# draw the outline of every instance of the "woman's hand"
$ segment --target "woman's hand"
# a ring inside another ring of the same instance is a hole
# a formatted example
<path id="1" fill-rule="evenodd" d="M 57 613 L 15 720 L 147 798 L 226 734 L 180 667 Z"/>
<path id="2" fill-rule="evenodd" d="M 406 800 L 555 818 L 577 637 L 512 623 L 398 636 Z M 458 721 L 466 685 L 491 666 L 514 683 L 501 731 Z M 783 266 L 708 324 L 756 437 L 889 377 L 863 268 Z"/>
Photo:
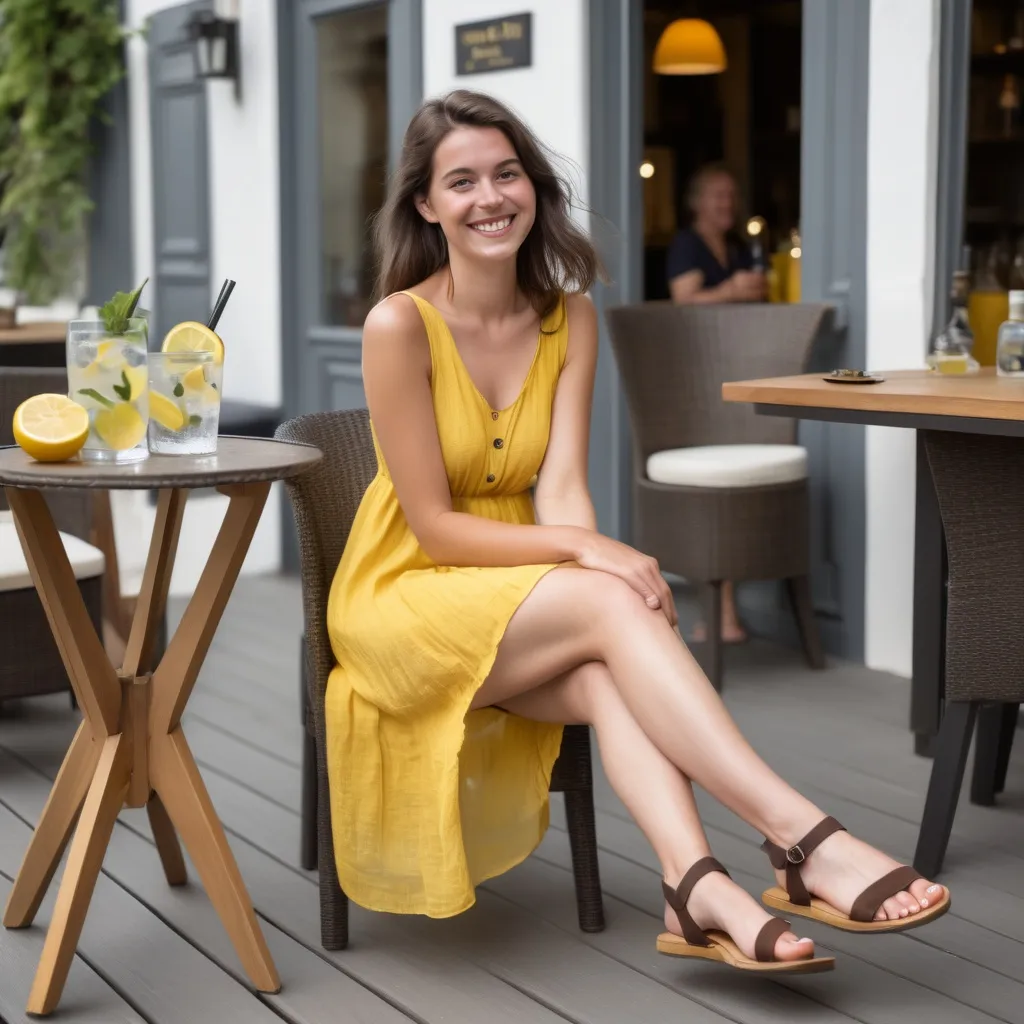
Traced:
<path id="1" fill-rule="evenodd" d="M 625 544 L 597 533 L 588 533 L 576 560 L 581 567 L 606 572 L 623 580 L 643 598 L 648 607 L 654 610 L 660 609 L 674 628 L 677 624 L 677 614 L 671 590 L 661 574 L 657 560 Z"/>

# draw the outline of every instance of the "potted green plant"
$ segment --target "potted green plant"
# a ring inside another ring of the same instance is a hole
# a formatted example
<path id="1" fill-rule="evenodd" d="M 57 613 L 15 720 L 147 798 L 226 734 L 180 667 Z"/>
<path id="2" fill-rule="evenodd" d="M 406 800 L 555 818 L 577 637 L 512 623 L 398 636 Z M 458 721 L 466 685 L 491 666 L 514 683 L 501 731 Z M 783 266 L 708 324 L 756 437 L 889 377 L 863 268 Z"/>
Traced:
<path id="1" fill-rule="evenodd" d="M 2 0 L 0 12 L 0 231 L 4 236 L 4 284 L 31 304 L 46 304 L 73 285 L 80 269 L 85 216 L 93 206 L 86 187 L 85 170 L 91 147 L 89 131 L 93 118 L 105 116 L 100 106 L 103 97 L 124 74 L 123 44 L 128 34 L 120 24 L 116 0 Z"/>

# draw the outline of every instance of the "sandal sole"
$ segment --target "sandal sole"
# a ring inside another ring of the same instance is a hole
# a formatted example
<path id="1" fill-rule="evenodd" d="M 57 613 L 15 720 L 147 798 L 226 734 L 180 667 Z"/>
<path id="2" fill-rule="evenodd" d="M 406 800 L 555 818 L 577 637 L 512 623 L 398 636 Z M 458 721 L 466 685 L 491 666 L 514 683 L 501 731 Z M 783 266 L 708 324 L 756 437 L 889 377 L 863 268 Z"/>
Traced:
<path id="1" fill-rule="evenodd" d="M 810 907 L 791 903 L 785 890 L 778 887 L 773 887 L 764 891 L 761 898 L 765 906 L 788 915 L 804 917 L 845 931 L 861 933 L 883 933 L 910 930 L 933 921 L 947 912 L 952 904 L 948 889 L 939 902 L 931 905 L 926 909 L 908 917 L 894 920 L 862 922 L 854 920 L 826 902 L 812 896 Z"/>
<path id="2" fill-rule="evenodd" d="M 665 932 L 658 937 L 656 945 L 657 951 L 664 955 L 682 958 L 701 959 L 724 964 L 735 969 L 750 973 L 773 974 L 809 974 L 834 970 L 835 959 L 831 957 L 817 957 L 810 959 L 791 961 L 775 961 L 763 962 L 750 959 L 741 952 L 732 939 L 723 932 L 709 931 L 706 935 L 712 944 L 706 947 L 689 944 L 685 939 L 670 932 Z"/>

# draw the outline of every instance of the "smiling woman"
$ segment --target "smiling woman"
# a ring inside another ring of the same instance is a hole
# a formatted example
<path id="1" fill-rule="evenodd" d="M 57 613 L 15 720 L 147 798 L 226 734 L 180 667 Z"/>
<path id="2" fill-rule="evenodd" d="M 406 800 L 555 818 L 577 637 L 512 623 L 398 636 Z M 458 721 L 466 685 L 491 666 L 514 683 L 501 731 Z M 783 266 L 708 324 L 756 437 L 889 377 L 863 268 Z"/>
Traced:
<path id="1" fill-rule="evenodd" d="M 362 367 L 379 467 L 355 518 L 328 600 L 328 625 L 336 661 L 326 691 L 327 761 L 338 878 L 349 898 L 371 909 L 445 917 L 472 906 L 476 884 L 514 866 L 536 848 L 547 826 L 549 781 L 565 723 L 594 725 L 608 778 L 657 851 L 666 881 L 666 932 L 657 945 L 664 954 L 715 959 L 747 971 L 817 971 L 833 965 L 753 902 L 710 856 L 694 802 L 691 777 L 764 834 L 774 862 L 784 856 L 771 899 L 794 915 L 826 907 L 830 923 L 863 931 L 904 928 L 945 912 L 949 896 L 853 838 L 775 775 L 747 744 L 679 637 L 672 595 L 652 557 L 598 533 L 587 483 L 589 423 L 597 353 L 597 317 L 587 295 L 599 265 L 593 247 L 571 218 L 570 194 L 531 132 L 506 108 L 486 95 L 460 91 L 422 105 L 406 132 L 401 158 L 376 227 L 380 300 L 365 321 Z M 802 874 L 784 858 L 800 845 Z"/>

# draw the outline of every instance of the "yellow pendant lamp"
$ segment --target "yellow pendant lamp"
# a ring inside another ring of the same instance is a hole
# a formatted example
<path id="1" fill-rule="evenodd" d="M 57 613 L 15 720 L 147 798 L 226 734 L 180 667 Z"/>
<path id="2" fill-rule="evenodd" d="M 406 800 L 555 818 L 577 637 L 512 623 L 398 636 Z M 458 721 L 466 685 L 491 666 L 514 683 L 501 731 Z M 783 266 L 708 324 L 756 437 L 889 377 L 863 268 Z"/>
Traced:
<path id="1" fill-rule="evenodd" d="M 720 73 L 726 69 L 727 63 L 724 46 L 715 28 L 704 19 L 675 19 L 661 34 L 654 53 L 653 68 L 656 73 L 670 75 L 700 75 Z"/>

